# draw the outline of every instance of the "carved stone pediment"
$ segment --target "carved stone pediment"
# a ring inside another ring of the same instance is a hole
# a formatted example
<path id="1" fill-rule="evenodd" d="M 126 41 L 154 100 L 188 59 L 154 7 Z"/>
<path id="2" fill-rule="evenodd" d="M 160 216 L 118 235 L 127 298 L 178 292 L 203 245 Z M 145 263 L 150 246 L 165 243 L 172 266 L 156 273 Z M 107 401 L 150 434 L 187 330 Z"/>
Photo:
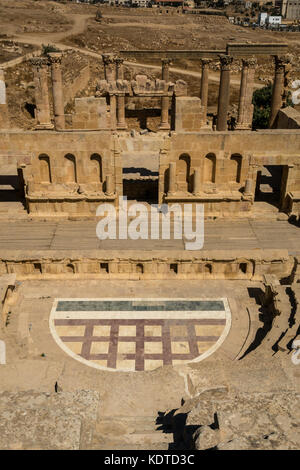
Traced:
<path id="1" fill-rule="evenodd" d="M 179 80 L 174 83 L 159 79 L 151 80 L 145 75 L 137 75 L 134 80 L 129 81 L 120 79 L 113 81 L 99 80 L 96 87 L 96 96 L 102 96 L 107 94 L 114 95 L 123 95 L 151 97 L 152 96 L 172 96 L 175 92 L 177 96 L 187 96 L 187 84 L 183 80 Z"/>

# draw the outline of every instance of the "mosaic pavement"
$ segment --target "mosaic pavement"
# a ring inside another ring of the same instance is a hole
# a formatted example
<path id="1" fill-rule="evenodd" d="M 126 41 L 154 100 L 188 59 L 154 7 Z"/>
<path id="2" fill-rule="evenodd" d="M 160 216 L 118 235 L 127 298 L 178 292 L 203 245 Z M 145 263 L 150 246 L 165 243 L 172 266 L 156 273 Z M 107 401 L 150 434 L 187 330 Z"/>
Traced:
<path id="1" fill-rule="evenodd" d="M 220 299 L 60 299 L 56 299 L 53 306 L 50 317 L 50 330 L 55 340 L 62 349 L 73 358 L 95 368 L 124 371 L 137 371 L 152 370 L 164 365 L 176 365 L 193 361 L 199 361 L 211 354 L 222 344 L 230 328 L 231 316 L 227 299 Z"/>

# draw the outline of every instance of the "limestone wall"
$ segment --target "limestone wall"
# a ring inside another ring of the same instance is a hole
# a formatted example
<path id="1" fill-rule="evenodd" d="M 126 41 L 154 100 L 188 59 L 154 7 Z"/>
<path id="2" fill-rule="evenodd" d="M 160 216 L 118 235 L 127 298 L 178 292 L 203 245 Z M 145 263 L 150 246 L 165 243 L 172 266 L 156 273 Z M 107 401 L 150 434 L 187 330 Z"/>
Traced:
<path id="1" fill-rule="evenodd" d="M 7 316 L 9 310 L 10 302 L 15 286 L 16 274 L 6 274 L 2 275 L 0 273 L 0 326 L 4 326 Z M 7 269 L 6 272 L 7 273 Z"/>
<path id="2" fill-rule="evenodd" d="M 280 109 L 277 116 L 276 124 L 276 128 L 279 129 L 299 129 L 300 127 L 300 114 L 298 111 L 291 107 L 287 107 L 287 108 Z"/>
<path id="3" fill-rule="evenodd" d="M 179 251 L 122 251 L 95 250 L 91 251 L 59 251 L 27 252 L 14 250 L 0 253 L 0 274 L 15 273 L 18 279 L 39 278 L 82 278 L 121 279 L 230 279 L 262 280 L 265 274 L 274 274 L 280 279 L 291 275 L 294 265 L 294 258 L 288 255 L 287 250 L 212 251 L 185 252 Z"/>
<path id="4" fill-rule="evenodd" d="M 74 79 L 71 73 L 70 75 L 64 73 L 64 103 L 65 105 L 73 100 L 77 93 L 86 88 L 90 79 L 90 69 L 89 65 L 87 65 L 81 69 L 78 74 Z"/>
<path id="5" fill-rule="evenodd" d="M 205 118 L 201 104 L 201 100 L 196 97 L 181 96 L 176 98 L 175 103 L 175 131 L 180 132 L 196 132 L 200 130 L 203 126 L 203 122 Z"/>
<path id="6" fill-rule="evenodd" d="M 166 141 L 160 155 L 159 186 L 159 202 L 177 202 L 196 201 L 205 203 L 207 214 L 241 213 L 251 210 L 255 192 L 257 173 L 266 165 L 281 165 L 285 167 L 283 171 L 282 198 L 281 204 L 283 210 L 287 195 L 300 189 L 300 164 L 298 155 L 300 150 L 300 134 L 295 131 L 278 131 L 250 132 L 252 131 L 181 133 L 175 133 Z M 173 162 L 176 166 L 176 174 L 175 189 L 170 195 L 169 186 L 169 165 Z M 198 170 L 198 185 L 197 194 L 195 194 L 195 170 Z M 288 148 L 282 144 L 288 138 Z M 249 185 L 245 188 L 247 179 Z"/>
<path id="7" fill-rule="evenodd" d="M 115 201 L 116 168 L 120 167 L 117 156 L 114 150 L 114 143 L 109 133 L 56 133 L 40 131 L 41 132 L 17 133 L 10 133 L 6 135 L 6 139 L 1 139 L 0 148 L 0 155 L 6 156 L 6 160 L 18 154 L 18 165 L 23 168 L 23 172 L 26 189 L 25 194 L 29 212 L 50 215 L 54 213 L 79 214 L 90 214 L 95 215 L 99 202 L 104 200 Z M 110 177 L 110 188 L 107 187 L 107 177 Z"/>
<path id="8" fill-rule="evenodd" d="M 111 129 L 111 124 L 107 110 L 106 97 L 97 98 L 93 97 L 86 98 L 75 98 L 75 112 L 72 116 L 72 129 L 87 129 L 94 130 L 99 129 Z"/>
<path id="9" fill-rule="evenodd" d="M 282 165 L 283 171 L 280 208 L 288 213 L 297 211 L 300 185 L 300 133 L 296 130 L 272 130 L 257 132 L 244 131 L 226 132 L 203 131 L 196 133 L 171 133 L 160 140 L 157 135 L 153 137 L 153 145 L 159 145 L 159 202 L 203 202 L 206 207 L 206 215 L 237 215 L 251 211 L 254 198 L 257 174 L 266 165 Z M 0 156 L 13 159 L 18 155 L 19 166 L 23 164 L 24 177 L 26 188 L 26 197 L 29 211 L 44 214 L 55 213 L 93 215 L 100 200 L 116 200 L 116 196 L 122 196 L 123 190 L 122 159 L 135 149 L 133 138 L 125 135 L 119 136 L 106 131 L 95 132 L 71 131 L 57 132 L 53 131 L 19 132 L 0 132 Z M 176 163 L 175 191 L 169 195 L 169 163 Z M 150 151 L 152 143 L 151 136 L 140 140 L 138 149 L 141 155 Z M 197 191 L 195 191 L 195 173 L 197 169 L 198 181 Z M 107 175 L 111 178 L 109 192 L 106 186 Z M 284 143 L 288 141 L 288 148 Z"/>

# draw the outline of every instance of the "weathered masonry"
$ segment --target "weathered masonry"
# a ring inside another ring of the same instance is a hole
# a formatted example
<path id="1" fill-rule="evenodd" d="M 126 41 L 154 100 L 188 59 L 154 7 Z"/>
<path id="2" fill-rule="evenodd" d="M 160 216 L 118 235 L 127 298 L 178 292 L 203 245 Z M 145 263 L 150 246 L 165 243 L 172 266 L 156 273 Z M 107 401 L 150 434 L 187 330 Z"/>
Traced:
<path id="1" fill-rule="evenodd" d="M 184 80 L 170 81 L 170 57 L 162 57 L 162 79 L 151 80 L 145 75 L 137 75 L 130 81 L 124 79 L 124 59 L 110 54 L 103 54 L 104 78 L 99 80 L 94 95 L 86 98 L 75 99 L 75 112 L 66 119 L 61 65 L 62 53 L 54 52 L 31 60 L 35 79 L 36 131 L 13 130 L 9 128 L 9 112 L 7 108 L 4 75 L 0 73 L 0 176 L 2 162 L 16 163 L 28 213 L 39 215 L 94 216 L 99 202 L 109 202 L 117 206 L 120 196 L 127 195 L 123 172 L 134 165 L 146 174 L 151 174 L 152 180 L 140 180 L 135 187 L 148 203 L 151 198 L 147 197 L 150 187 L 157 203 L 204 203 L 207 216 L 242 216 L 254 214 L 258 203 L 272 204 L 279 212 L 298 218 L 300 205 L 300 133 L 297 117 L 286 108 L 290 59 L 286 52 L 286 45 L 255 45 L 228 44 L 225 51 L 219 51 L 220 79 L 217 114 L 213 123 L 207 119 L 207 106 L 209 91 L 209 65 L 217 52 L 200 51 L 202 77 L 199 97 L 189 97 Z M 252 131 L 254 74 L 257 64 L 255 54 L 274 54 L 275 71 L 269 130 Z M 144 136 L 130 133 L 127 128 L 125 103 L 133 97 L 158 99 L 161 104 L 161 116 L 157 131 Z M 228 130 L 228 115 L 231 67 L 236 57 L 242 58 L 242 68 L 237 122 L 233 130 Z M 48 75 L 51 75 L 51 90 L 48 89 Z M 50 94 L 53 102 L 53 115 L 51 115 Z"/>

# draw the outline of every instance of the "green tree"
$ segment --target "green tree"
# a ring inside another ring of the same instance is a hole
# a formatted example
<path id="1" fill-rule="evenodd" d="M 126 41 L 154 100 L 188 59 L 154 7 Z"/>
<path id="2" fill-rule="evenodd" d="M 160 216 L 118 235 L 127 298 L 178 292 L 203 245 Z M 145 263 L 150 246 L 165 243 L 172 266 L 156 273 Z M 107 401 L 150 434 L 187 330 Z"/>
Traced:
<path id="1" fill-rule="evenodd" d="M 253 116 L 252 127 L 255 131 L 255 129 L 264 129 L 268 128 L 269 123 L 271 103 L 272 93 L 272 85 L 268 85 L 260 89 L 257 89 L 253 94 L 252 102 L 254 106 L 254 111 Z"/>
<path id="2" fill-rule="evenodd" d="M 252 124 L 252 129 L 264 129 L 268 128 L 270 115 L 272 94 L 272 85 L 270 84 L 260 89 L 257 89 L 253 94 L 252 104 L 254 105 L 253 119 Z M 294 106 L 291 99 L 291 93 L 289 90 L 286 101 L 286 106 Z"/>
<path id="3" fill-rule="evenodd" d="M 50 44 L 46 45 L 43 44 L 42 47 L 42 55 L 47 55 L 48 53 L 55 52 L 60 52 L 60 49 L 59 49 L 53 45 Z"/>

